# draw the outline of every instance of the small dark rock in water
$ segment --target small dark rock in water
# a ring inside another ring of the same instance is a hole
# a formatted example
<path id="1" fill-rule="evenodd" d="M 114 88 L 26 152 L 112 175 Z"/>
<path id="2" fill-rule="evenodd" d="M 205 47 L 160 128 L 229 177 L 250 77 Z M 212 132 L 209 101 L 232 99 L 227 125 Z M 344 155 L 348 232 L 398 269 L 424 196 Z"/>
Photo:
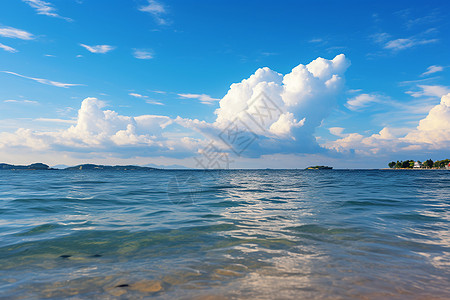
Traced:
<path id="1" fill-rule="evenodd" d="M 90 257 L 102 257 L 102 255 L 100 254 L 95 254 Z"/>
<path id="2" fill-rule="evenodd" d="M 67 259 L 65 258 L 69 258 L 73 255 L 61 255 L 60 258 Z"/>
<path id="3" fill-rule="evenodd" d="M 120 284 L 122 285 L 118 285 L 115 287 L 129 287 L 129 284 Z"/>

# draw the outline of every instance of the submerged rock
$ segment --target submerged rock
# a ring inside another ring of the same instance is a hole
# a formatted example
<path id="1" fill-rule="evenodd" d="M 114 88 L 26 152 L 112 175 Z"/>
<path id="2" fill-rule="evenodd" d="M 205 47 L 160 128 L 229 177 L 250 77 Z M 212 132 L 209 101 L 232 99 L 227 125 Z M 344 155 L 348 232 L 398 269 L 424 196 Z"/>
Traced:
<path id="1" fill-rule="evenodd" d="M 130 289 L 145 293 L 153 293 L 158 292 L 163 290 L 163 287 L 160 281 L 154 280 L 142 280 L 131 285 Z"/>

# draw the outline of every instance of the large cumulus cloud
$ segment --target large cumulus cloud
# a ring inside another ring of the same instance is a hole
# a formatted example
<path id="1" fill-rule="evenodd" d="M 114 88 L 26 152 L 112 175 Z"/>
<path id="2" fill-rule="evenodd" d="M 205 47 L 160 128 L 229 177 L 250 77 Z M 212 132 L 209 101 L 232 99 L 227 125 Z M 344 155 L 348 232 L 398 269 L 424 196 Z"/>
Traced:
<path id="1" fill-rule="evenodd" d="M 440 152 L 443 150 L 447 151 L 450 147 L 450 92 L 446 95 L 442 96 L 439 104 L 433 107 L 425 118 L 419 121 L 419 125 L 414 129 L 405 134 L 396 134 L 397 129 L 385 127 L 378 133 L 367 137 L 357 133 L 343 133 L 343 129 L 330 128 L 331 133 L 342 138 L 335 141 L 325 143 L 324 146 L 339 152 L 354 152 L 366 155 L 414 151 L 430 153 L 434 151 Z"/>
<path id="2" fill-rule="evenodd" d="M 450 92 L 446 95 L 442 96 L 440 104 L 437 105 L 431 109 L 426 117 L 420 121 L 416 129 L 406 135 L 404 139 L 405 140 L 413 144 L 421 144 L 430 149 L 436 149 L 443 148 L 450 149 Z"/>
<path id="3" fill-rule="evenodd" d="M 169 117 L 154 115 L 143 115 L 135 117 L 120 115 L 116 112 L 111 110 L 103 110 L 105 103 L 95 98 L 86 98 L 82 103 L 79 110 L 76 124 L 65 130 L 50 132 L 35 132 L 29 129 L 19 129 L 12 133 L 0 132 L 0 149 L 26 148 L 37 151 L 48 151 L 55 150 L 73 152 L 108 152 L 120 156 L 156 156 L 161 155 L 170 156 L 189 155 L 199 147 L 201 142 L 187 137 L 175 140 L 166 137 L 163 130 L 173 122 Z"/>
<path id="4" fill-rule="evenodd" d="M 335 105 L 344 85 L 344 73 L 351 63 L 342 53 L 331 60 L 319 58 L 306 65 L 301 64 L 295 67 L 290 73 L 283 75 L 266 67 L 258 69 L 254 74 L 238 83 L 232 84 L 228 92 L 219 102 L 220 107 L 215 111 L 217 117 L 215 123 L 207 123 L 203 121 L 178 118 L 177 122 L 186 127 L 195 129 L 215 140 L 219 143 L 225 144 L 223 137 L 229 127 L 239 123 L 241 131 L 256 137 L 254 142 L 241 154 L 251 156 L 275 153 L 310 153 L 322 151 L 314 136 L 314 131 L 329 114 Z M 267 107 L 272 108 L 268 112 Z"/>

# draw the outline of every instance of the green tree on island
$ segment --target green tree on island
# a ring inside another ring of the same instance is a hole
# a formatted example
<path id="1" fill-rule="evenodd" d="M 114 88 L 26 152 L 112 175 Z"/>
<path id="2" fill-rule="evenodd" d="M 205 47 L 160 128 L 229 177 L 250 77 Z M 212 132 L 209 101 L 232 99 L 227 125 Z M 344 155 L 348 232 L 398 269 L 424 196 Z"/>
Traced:
<path id="1" fill-rule="evenodd" d="M 450 159 L 447 159 L 443 160 L 434 162 L 434 167 L 437 168 L 445 168 L 450 163 Z"/>
<path id="2" fill-rule="evenodd" d="M 429 159 L 425 161 L 423 165 L 423 167 L 428 168 L 432 168 L 434 164 L 433 160 Z"/>

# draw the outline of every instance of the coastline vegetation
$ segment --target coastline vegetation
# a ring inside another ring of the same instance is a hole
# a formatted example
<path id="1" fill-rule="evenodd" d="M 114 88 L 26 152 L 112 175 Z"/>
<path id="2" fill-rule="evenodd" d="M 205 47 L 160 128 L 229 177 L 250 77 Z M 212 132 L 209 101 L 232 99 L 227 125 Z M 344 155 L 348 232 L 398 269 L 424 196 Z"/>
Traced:
<path id="1" fill-rule="evenodd" d="M 389 168 L 394 169 L 446 169 L 450 168 L 449 163 L 450 165 L 450 159 L 446 159 L 437 161 L 434 161 L 430 159 L 429 159 L 424 162 L 411 160 L 399 161 L 394 162 L 394 161 L 388 163 Z"/>
<path id="2" fill-rule="evenodd" d="M 305 169 L 310 170 L 329 170 L 333 169 L 332 167 L 326 166 L 311 166 Z"/>

